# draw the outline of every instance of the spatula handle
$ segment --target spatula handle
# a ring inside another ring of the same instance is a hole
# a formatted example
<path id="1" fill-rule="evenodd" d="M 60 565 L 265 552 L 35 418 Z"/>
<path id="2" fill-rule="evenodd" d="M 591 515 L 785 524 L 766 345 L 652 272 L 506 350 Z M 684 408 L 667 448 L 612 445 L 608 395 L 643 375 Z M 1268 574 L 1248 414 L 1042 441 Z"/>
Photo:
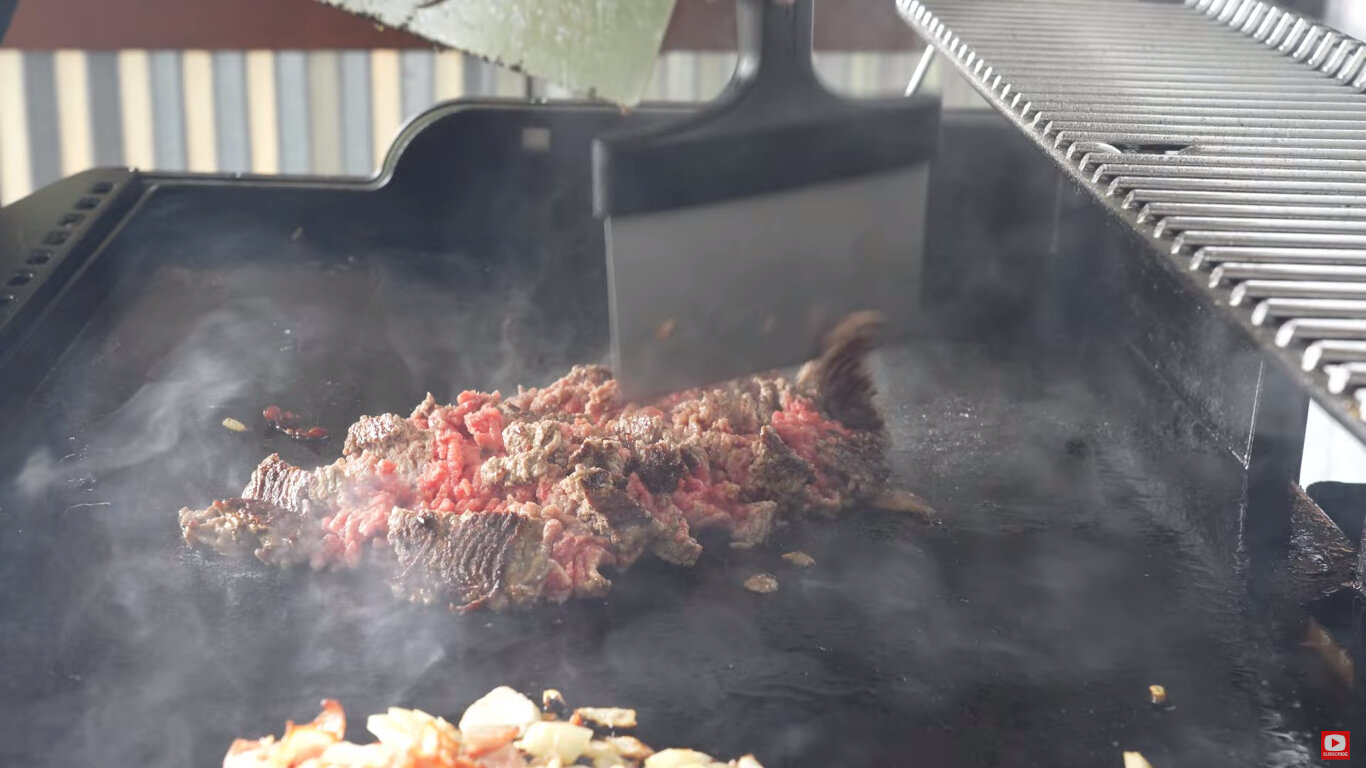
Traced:
<path id="1" fill-rule="evenodd" d="M 921 97 L 874 102 L 852 102 L 826 90 L 816 77 L 812 57 L 813 1 L 737 0 L 738 63 L 730 84 L 720 96 L 697 113 L 668 124 L 653 123 L 597 140 L 593 146 L 595 211 L 601 216 L 638 214 L 715 203 L 802 187 L 925 162 L 935 149 L 939 108 L 937 100 Z"/>
<path id="2" fill-rule="evenodd" d="M 798 104 L 809 98 L 824 99 L 830 96 L 816 76 L 813 61 L 813 0 L 796 0 L 790 3 L 781 3 L 776 0 L 737 0 L 737 65 L 727 90 L 738 95 L 746 92 L 764 102 L 763 106 L 778 106 L 785 103 Z"/>

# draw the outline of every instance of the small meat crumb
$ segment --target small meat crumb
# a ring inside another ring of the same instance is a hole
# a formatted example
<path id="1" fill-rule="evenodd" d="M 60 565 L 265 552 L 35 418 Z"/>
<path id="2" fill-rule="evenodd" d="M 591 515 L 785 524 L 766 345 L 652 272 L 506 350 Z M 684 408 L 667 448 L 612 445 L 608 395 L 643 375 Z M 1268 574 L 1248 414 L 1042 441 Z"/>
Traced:
<path id="1" fill-rule="evenodd" d="M 660 342 L 664 342 L 670 339 L 676 329 L 676 322 L 674 318 L 669 318 L 659 325 L 655 333 L 656 340 Z"/>
<path id="2" fill-rule="evenodd" d="M 808 554 L 802 551 L 794 551 L 783 554 L 782 558 L 786 561 L 796 566 L 803 568 L 808 568 L 814 565 L 816 561 Z"/>
<path id="3" fill-rule="evenodd" d="M 778 588 L 778 581 L 774 575 L 766 573 L 756 573 L 747 579 L 744 583 L 744 587 L 749 591 L 761 594 L 767 594 L 775 592 Z"/>
<path id="4" fill-rule="evenodd" d="M 222 426 L 232 431 L 241 433 L 247 431 L 247 427 L 242 422 L 230 417 L 222 420 Z"/>
<path id="5" fill-rule="evenodd" d="M 543 711 L 556 717 L 564 717 L 569 710 L 568 705 L 560 692 L 555 689 L 548 689 L 542 692 L 542 707 Z"/>

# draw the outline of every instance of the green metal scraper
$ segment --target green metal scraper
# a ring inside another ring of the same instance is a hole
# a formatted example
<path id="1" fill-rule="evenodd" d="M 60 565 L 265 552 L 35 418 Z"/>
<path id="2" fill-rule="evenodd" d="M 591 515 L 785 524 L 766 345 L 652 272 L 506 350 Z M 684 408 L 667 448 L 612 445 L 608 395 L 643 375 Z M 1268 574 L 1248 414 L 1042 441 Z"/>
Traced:
<path id="1" fill-rule="evenodd" d="M 455 49 L 479 56 L 587 95 L 592 95 L 627 106 L 638 103 L 650 79 L 676 0 L 322 0 L 327 3 Z"/>

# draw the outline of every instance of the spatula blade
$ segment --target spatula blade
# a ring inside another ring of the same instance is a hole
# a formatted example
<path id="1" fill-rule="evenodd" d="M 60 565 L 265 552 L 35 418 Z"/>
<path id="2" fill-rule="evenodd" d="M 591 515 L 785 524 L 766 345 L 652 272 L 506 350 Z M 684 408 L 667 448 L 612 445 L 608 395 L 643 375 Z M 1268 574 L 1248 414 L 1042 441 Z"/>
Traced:
<path id="1" fill-rule="evenodd" d="M 876 310 L 885 315 L 889 336 L 912 328 L 918 313 L 929 165 L 919 164 L 887 172 L 726 202 L 637 215 L 615 216 L 606 219 L 613 362 L 624 396 L 635 400 L 804 362 L 816 355 L 821 335 L 848 312 Z"/>

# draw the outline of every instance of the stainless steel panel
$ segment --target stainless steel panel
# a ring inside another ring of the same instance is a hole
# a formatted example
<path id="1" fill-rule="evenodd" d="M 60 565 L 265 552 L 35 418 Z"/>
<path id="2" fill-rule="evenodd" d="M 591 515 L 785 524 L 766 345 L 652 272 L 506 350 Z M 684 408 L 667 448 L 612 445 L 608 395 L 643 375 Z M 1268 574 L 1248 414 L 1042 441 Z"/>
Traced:
<path id="1" fill-rule="evenodd" d="M 1336 364 L 1331 395 L 1366 390 L 1366 337 L 1366 93 L 1366 43 L 1260 0 L 1187 0 L 1183 3 L 1118 0 L 897 0 L 901 14 L 947 56 L 979 91 L 1155 244 L 1179 258 L 1213 294 L 1242 313 L 1253 330 L 1278 325 L 1274 340 L 1309 371 Z M 1321 399 L 1341 406 L 1336 412 L 1358 418 L 1354 401 Z"/>

